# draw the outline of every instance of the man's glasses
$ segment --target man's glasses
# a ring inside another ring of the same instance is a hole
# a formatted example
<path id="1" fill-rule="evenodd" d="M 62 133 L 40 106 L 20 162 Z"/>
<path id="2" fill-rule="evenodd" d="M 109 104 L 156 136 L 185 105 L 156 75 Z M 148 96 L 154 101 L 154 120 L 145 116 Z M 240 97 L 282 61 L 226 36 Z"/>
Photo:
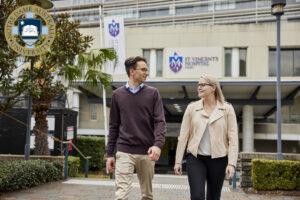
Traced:
<path id="1" fill-rule="evenodd" d="M 150 71 L 146 68 L 137 68 L 134 70 L 141 70 L 142 72 L 146 72 Z"/>

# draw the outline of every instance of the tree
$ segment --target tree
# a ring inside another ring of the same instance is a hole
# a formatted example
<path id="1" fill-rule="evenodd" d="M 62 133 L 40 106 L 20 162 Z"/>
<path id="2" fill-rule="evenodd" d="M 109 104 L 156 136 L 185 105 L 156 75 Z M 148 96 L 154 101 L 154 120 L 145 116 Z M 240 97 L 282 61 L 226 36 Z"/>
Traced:
<path id="1" fill-rule="evenodd" d="M 84 53 L 89 48 L 93 38 L 90 36 L 83 36 L 79 31 L 79 21 L 69 21 L 69 15 L 65 14 L 61 14 L 55 17 L 56 25 L 56 38 L 51 46 L 50 51 L 40 56 L 22 58 L 27 65 L 28 66 L 22 69 L 18 76 L 13 76 L 14 72 L 18 67 L 16 63 L 21 57 L 8 47 L 4 34 L 4 28 L 7 17 L 19 6 L 22 5 L 22 0 L 10 1 L 12 0 L 1 0 L 0 3 L 0 85 L 0 93 L 4 98 L 0 98 L 0 111 L 4 111 L 10 108 L 18 101 L 18 97 L 24 93 L 24 91 L 29 91 L 32 98 L 33 104 L 32 108 L 36 122 L 33 131 L 35 135 L 35 148 L 34 153 L 38 155 L 49 155 L 47 136 L 48 131 L 47 114 L 50 108 L 51 103 L 55 97 L 65 92 L 67 88 L 59 77 L 65 77 L 66 80 L 72 81 L 82 77 L 90 84 L 102 84 L 106 86 L 109 84 L 111 77 L 101 71 L 102 64 L 108 60 L 113 60 L 116 56 L 115 51 L 109 49 L 105 49 L 98 51 L 93 51 L 89 53 Z M 79 54 L 80 64 L 74 66 L 74 62 Z M 30 68 L 29 60 L 33 64 L 33 68 Z M 83 71 L 87 71 L 86 75 L 83 76 Z M 97 65 L 90 64 L 94 62 L 99 64 Z M 81 69 L 84 65 L 86 70 Z M 84 64 L 88 59 L 89 63 Z"/>
<path id="2" fill-rule="evenodd" d="M 89 52 L 80 54 L 78 58 L 78 63 L 76 66 L 79 71 L 80 69 L 82 74 L 84 73 L 82 69 L 87 69 L 87 73 L 85 75 L 84 79 L 86 80 L 86 84 L 93 86 L 98 85 L 100 79 L 100 83 L 105 87 L 109 86 L 110 83 L 112 78 L 110 74 L 104 73 L 102 68 L 104 64 L 108 61 L 116 60 L 117 58 L 116 52 L 112 49 L 107 48 L 105 49 L 96 50 L 92 50 Z"/>
<path id="3" fill-rule="evenodd" d="M 4 33 L 4 29 L 6 20 L 12 11 L 16 9 L 20 5 L 19 1 L 3 0 L 0 3 L 0 47 L 1 45 L 0 52 L 0 115 L 8 110 L 20 100 L 19 96 L 24 92 L 24 90 L 31 87 L 29 80 L 25 77 L 21 78 L 13 73 L 18 67 L 16 63 L 17 63 L 18 55 L 13 50 L 8 47 L 5 37 Z"/>
<path id="4" fill-rule="evenodd" d="M 47 113 L 54 98 L 56 96 L 62 93 L 67 88 L 62 84 L 64 83 L 56 78 L 62 76 L 67 80 L 72 81 L 83 77 L 86 82 L 93 85 L 102 84 L 106 87 L 112 78 L 107 74 L 102 72 L 102 64 L 109 60 L 113 61 L 116 57 L 115 51 L 111 49 L 103 49 L 96 51 L 92 51 L 89 53 L 84 53 L 90 46 L 92 40 L 92 36 L 83 36 L 79 31 L 79 21 L 69 21 L 69 14 L 61 14 L 56 17 L 56 37 L 50 51 L 44 55 L 37 57 L 37 61 L 34 68 L 28 71 L 33 81 L 35 88 L 35 93 L 32 94 L 33 102 L 33 110 L 36 123 L 35 124 L 33 131 L 35 135 L 35 147 L 34 154 L 39 155 L 48 155 L 49 153 L 47 138 L 48 129 L 47 118 Z M 74 64 L 75 59 L 78 54 L 79 56 L 77 65 Z M 86 71 L 86 75 L 82 74 Z"/>

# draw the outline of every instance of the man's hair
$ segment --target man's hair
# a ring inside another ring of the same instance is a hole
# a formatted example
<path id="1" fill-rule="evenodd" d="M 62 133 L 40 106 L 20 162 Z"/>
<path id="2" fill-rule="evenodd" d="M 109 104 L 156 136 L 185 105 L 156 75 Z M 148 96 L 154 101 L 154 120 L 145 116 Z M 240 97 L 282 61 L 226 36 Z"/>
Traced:
<path id="1" fill-rule="evenodd" d="M 145 58 L 140 56 L 135 56 L 137 57 L 130 57 L 126 59 L 124 65 L 125 63 L 125 67 L 128 77 L 130 76 L 130 69 L 136 69 L 137 62 L 142 61 L 146 63 L 147 65 L 147 62 Z"/>

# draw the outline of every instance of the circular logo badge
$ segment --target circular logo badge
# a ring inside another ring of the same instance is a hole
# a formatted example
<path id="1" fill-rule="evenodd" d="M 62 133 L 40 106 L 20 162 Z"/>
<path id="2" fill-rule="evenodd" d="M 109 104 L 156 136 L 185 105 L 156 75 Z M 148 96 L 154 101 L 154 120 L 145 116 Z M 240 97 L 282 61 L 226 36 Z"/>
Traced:
<path id="1" fill-rule="evenodd" d="M 40 7 L 33 5 L 27 5 L 18 8 L 11 13 L 8 18 L 5 25 L 5 37 L 10 48 L 12 48 L 14 51 L 23 56 L 37 56 L 49 51 L 50 47 L 54 40 L 55 36 L 55 24 L 53 19 L 51 15 L 47 11 Z"/>

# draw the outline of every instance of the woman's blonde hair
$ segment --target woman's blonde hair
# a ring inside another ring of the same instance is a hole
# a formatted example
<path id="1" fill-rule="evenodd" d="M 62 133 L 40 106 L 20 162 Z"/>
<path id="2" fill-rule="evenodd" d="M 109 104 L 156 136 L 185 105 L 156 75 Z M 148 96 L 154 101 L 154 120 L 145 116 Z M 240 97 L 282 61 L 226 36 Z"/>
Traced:
<path id="1" fill-rule="evenodd" d="M 202 75 L 201 74 L 200 79 L 204 79 L 207 83 L 211 84 L 211 85 L 216 87 L 215 92 L 215 97 L 219 102 L 223 104 L 225 101 L 225 99 L 222 91 L 221 88 L 219 81 L 215 77 L 208 75 Z"/>

